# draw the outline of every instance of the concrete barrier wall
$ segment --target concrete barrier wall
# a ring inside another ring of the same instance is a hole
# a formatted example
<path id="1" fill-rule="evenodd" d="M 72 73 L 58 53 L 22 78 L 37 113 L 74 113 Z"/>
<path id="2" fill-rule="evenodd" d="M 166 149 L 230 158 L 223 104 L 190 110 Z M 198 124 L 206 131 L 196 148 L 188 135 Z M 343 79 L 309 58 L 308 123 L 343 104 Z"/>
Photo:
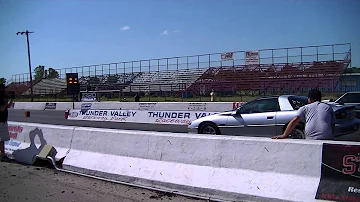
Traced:
<path id="1" fill-rule="evenodd" d="M 233 200 L 256 200 L 263 201 L 268 199 L 300 201 L 317 201 L 314 199 L 320 178 L 320 171 L 322 142 L 305 140 L 274 140 L 262 138 L 211 136 L 133 131 L 87 128 L 76 128 L 72 148 L 64 162 L 64 168 L 71 170 L 113 179 L 118 179 L 143 185 L 171 188 L 175 190 L 181 190 L 186 192 L 213 196 Z"/>
<path id="2" fill-rule="evenodd" d="M 236 107 L 242 104 L 244 102 L 75 102 L 74 105 L 74 109 L 81 109 L 85 107 L 88 109 L 111 109 L 134 110 L 144 110 L 167 111 L 196 111 L 221 112 L 231 110 Z M 38 110 L 62 110 L 73 109 L 73 102 L 17 102 L 13 105 L 15 109 Z"/>
<path id="3" fill-rule="evenodd" d="M 35 157 L 39 154 L 41 150 L 46 144 L 51 145 L 55 147 L 57 151 L 55 158 L 59 160 L 65 157 L 69 151 L 73 135 L 74 127 L 70 126 L 59 126 L 43 124 L 38 124 L 18 122 L 8 122 L 8 129 L 10 134 L 11 140 L 5 144 L 7 154 L 13 157 L 16 161 L 27 164 L 33 164 Z"/>
<path id="4" fill-rule="evenodd" d="M 276 201 L 284 200 L 293 201 L 318 201 L 314 199 L 320 178 L 320 173 L 322 145 L 325 142 L 331 143 L 360 145 L 359 143 L 301 140 L 273 140 L 266 138 L 236 137 L 165 133 L 91 128 L 56 126 L 41 124 L 32 124 L 9 122 L 9 130 L 14 138 L 14 132 L 18 132 L 14 141 L 24 143 L 18 147 L 22 155 L 32 150 L 31 142 L 35 142 L 37 146 L 45 144 L 39 140 L 31 141 L 31 136 L 41 134 L 46 143 L 52 145 L 58 150 L 66 151 L 61 156 L 66 156 L 63 163 L 63 168 L 70 170 L 107 178 L 160 188 L 164 188 L 189 193 L 231 200 L 241 200 L 264 201 L 272 199 Z M 7 143 L 6 148 L 8 153 L 11 146 Z"/>

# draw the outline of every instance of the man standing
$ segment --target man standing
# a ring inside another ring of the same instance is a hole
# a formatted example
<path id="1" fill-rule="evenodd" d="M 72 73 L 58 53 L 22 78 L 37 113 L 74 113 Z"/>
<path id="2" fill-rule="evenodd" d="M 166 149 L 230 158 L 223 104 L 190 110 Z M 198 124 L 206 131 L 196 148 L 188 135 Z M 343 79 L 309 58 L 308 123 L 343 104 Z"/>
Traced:
<path id="1" fill-rule="evenodd" d="M 325 140 L 334 140 L 335 120 L 335 116 L 332 107 L 329 105 L 321 102 L 322 95 L 320 91 L 316 89 L 311 89 L 308 94 L 308 100 L 309 104 L 303 106 L 298 110 L 297 114 L 288 125 L 285 131 L 282 135 L 278 136 L 272 137 L 272 139 L 282 139 L 287 138 L 292 131 L 297 125 L 301 121 L 305 123 L 305 133 L 306 139 Z"/>
<path id="2" fill-rule="evenodd" d="M 8 101 L 5 100 L 5 86 L 4 84 L 0 84 L 0 149 L 1 155 L 0 160 L 3 161 L 9 161 L 10 159 L 6 156 L 5 151 L 5 141 L 6 141 L 10 140 L 10 136 L 9 136 L 7 120 L 8 120 L 8 109 L 6 109 L 12 105 L 12 101 L 11 99 Z"/>

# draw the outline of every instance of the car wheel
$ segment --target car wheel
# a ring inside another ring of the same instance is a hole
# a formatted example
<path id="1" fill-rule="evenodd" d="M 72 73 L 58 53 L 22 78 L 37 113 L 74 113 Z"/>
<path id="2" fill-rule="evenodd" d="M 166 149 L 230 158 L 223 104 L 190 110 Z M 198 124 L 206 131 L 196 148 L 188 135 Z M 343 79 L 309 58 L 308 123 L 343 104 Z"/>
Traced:
<path id="1" fill-rule="evenodd" d="M 220 132 L 218 128 L 215 124 L 209 123 L 205 123 L 200 129 L 199 133 L 202 134 L 211 134 L 213 135 L 220 134 Z"/>
<path id="2" fill-rule="evenodd" d="M 304 131 L 298 128 L 295 128 L 290 134 L 290 138 L 295 139 L 305 139 L 305 136 Z"/>

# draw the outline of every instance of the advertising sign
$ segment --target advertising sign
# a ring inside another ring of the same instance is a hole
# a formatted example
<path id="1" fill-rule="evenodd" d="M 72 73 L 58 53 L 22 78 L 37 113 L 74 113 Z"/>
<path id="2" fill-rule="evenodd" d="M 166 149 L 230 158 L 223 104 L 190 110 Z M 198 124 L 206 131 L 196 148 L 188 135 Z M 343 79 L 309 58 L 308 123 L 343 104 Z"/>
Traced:
<path id="1" fill-rule="evenodd" d="M 231 52 L 227 52 L 229 53 L 225 53 L 221 54 L 221 60 L 233 60 L 233 53 Z"/>
<path id="2" fill-rule="evenodd" d="M 170 124 L 188 125 L 192 121 L 202 117 L 219 113 L 217 112 L 212 112 L 190 111 L 162 111 L 140 110 L 70 110 L 68 119 L 73 120 L 80 120 L 99 121 L 122 122 L 145 123 Z"/>
<path id="3" fill-rule="evenodd" d="M 83 95 L 82 96 L 81 100 L 84 102 L 93 102 L 97 101 L 97 96 L 96 92 L 90 92 L 92 93 L 85 92 L 81 94 Z"/>
<path id="4" fill-rule="evenodd" d="M 45 110 L 55 110 L 56 108 L 56 103 L 46 103 L 45 108 Z"/>
<path id="5" fill-rule="evenodd" d="M 336 201 L 340 201 L 355 202 L 360 201 L 360 145 L 353 145 L 331 144 L 324 143 L 323 146 L 322 156 L 321 177 L 315 199 L 319 199 Z"/>
<path id="6" fill-rule="evenodd" d="M 259 59 L 259 51 L 246 51 L 245 54 L 245 64 L 248 65 L 258 65 L 260 60 Z"/>

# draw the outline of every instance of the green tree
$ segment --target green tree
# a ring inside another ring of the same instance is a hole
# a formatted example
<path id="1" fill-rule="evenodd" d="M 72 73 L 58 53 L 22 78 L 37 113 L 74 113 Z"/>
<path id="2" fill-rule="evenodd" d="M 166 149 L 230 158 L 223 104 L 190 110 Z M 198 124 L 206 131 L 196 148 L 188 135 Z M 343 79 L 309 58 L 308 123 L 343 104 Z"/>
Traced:
<path id="1" fill-rule="evenodd" d="M 45 67 L 40 65 L 34 69 L 35 75 L 34 74 L 35 80 L 40 80 L 44 78 L 45 76 Z"/>
<path id="2" fill-rule="evenodd" d="M 4 78 L 0 78 L 0 84 L 5 84 L 6 83 L 6 79 Z"/>
<path id="3" fill-rule="evenodd" d="M 59 73 L 54 69 L 53 68 L 49 68 L 47 75 L 47 77 L 45 78 L 51 79 L 55 78 L 59 78 Z"/>

